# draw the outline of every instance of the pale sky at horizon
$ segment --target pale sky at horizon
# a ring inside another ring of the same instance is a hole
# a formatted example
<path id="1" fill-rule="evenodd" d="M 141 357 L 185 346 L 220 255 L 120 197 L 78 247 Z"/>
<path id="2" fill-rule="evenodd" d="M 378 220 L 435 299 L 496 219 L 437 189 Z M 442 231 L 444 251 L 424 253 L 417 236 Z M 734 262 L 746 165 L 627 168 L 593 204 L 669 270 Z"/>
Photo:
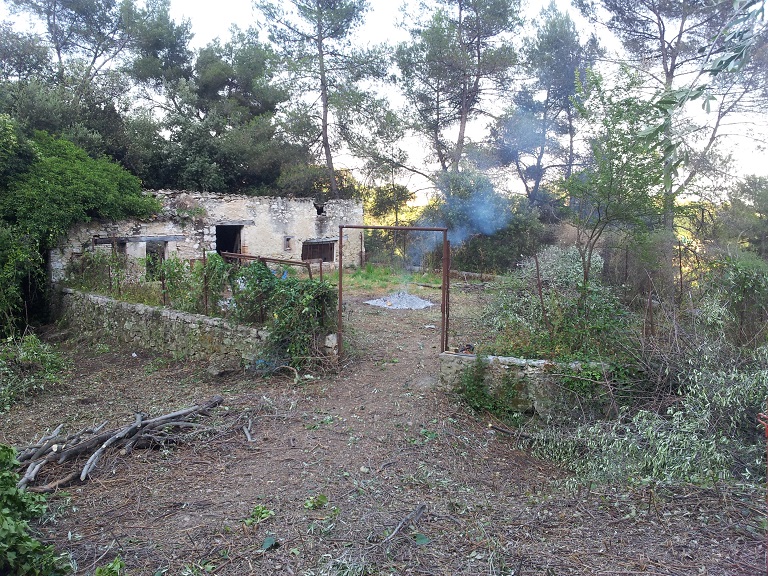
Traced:
<path id="1" fill-rule="evenodd" d="M 178 21 L 189 18 L 194 36 L 192 44 L 194 48 L 201 48 L 218 36 L 223 42 L 229 38 L 229 29 L 233 23 L 243 29 L 259 24 L 257 13 L 253 8 L 253 0 L 219 0 L 215 3 L 198 0 L 170 0 L 171 17 Z M 400 10 L 403 0 L 370 0 L 371 10 L 366 16 L 365 24 L 358 33 L 358 38 L 364 43 L 374 44 L 387 41 L 393 43 L 407 39 L 407 33 L 395 25 L 401 17 Z M 768 175 L 768 162 L 764 161 L 765 151 L 759 148 L 754 141 L 742 137 L 733 139 L 741 142 L 732 144 L 731 148 L 734 152 L 741 172 Z M 586 26 L 578 11 L 570 7 L 570 0 L 555 0 L 561 10 L 568 11 L 584 35 L 595 30 Z M 0 3 L 0 20 L 15 20 L 20 28 L 29 28 L 28 20 L 23 17 L 11 16 L 8 12 L 8 1 L 4 0 Z M 542 9 L 549 4 L 549 0 L 538 2 L 528 2 L 525 11 L 527 19 L 535 18 Z M 764 124 L 758 120 L 758 124 L 752 124 L 764 139 L 768 138 Z M 743 128 L 739 133 L 744 134 Z"/>
<path id="2" fill-rule="evenodd" d="M 258 24 L 258 14 L 253 8 L 253 0 L 219 0 L 213 3 L 209 2 L 182 0 L 171 0 L 171 16 L 177 21 L 189 19 L 194 33 L 193 46 L 197 48 L 204 46 L 215 38 L 226 39 L 231 25 L 235 24 L 242 29 Z M 367 15 L 364 26 L 365 40 L 374 43 L 392 40 L 393 35 L 402 33 L 396 29 L 395 23 L 399 16 L 400 0 L 370 0 L 371 10 Z"/>

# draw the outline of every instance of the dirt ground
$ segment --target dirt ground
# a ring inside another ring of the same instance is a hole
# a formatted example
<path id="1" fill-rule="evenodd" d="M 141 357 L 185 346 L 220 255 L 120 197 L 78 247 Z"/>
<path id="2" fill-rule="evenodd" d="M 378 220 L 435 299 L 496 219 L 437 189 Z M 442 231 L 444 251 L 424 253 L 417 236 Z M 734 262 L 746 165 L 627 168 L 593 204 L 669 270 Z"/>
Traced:
<path id="1" fill-rule="evenodd" d="M 487 419 L 470 413 L 438 380 L 439 307 L 418 311 L 375 308 L 362 303 L 376 294 L 353 294 L 346 298 L 345 321 L 350 353 L 338 372 L 262 379 L 249 373 L 212 377 L 204 365 L 174 360 L 148 351 L 119 348 L 108 342 L 93 347 L 70 338 L 63 346 L 73 365 L 64 385 L 17 404 L 0 424 L 0 441 L 23 448 L 62 422 L 69 431 L 106 420 L 112 428 L 131 422 L 135 410 L 154 416 L 222 394 L 226 402 L 199 422 L 207 426 L 176 446 L 111 455 L 100 464 L 89 481 L 51 497 L 51 513 L 39 528 L 45 539 L 70 554 L 79 574 L 90 574 L 119 555 L 129 575 L 263 574 L 344 575 L 745 575 L 765 574 L 763 495 L 731 490 L 678 489 L 675 493 L 607 487 L 573 493 L 560 487 L 567 473 L 516 448 L 516 439 L 489 429 Z M 478 296 L 455 289 L 452 298 L 471 305 Z M 250 427 L 254 442 L 247 439 L 242 426 Z M 428 296 L 439 303 L 439 292 Z"/>

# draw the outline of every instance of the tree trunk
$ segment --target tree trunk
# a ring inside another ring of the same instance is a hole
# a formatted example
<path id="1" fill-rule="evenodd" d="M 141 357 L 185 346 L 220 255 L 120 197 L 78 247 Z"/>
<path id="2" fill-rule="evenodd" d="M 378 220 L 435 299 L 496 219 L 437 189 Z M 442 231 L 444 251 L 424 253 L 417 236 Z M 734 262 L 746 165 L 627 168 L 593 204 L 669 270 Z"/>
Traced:
<path id="1" fill-rule="evenodd" d="M 320 84 L 322 111 L 322 145 L 329 178 L 331 193 L 334 199 L 339 199 L 340 195 L 336 178 L 335 173 L 329 135 L 329 103 L 327 74 L 325 66 L 324 37 L 321 24 L 318 20 L 317 29 L 317 38 L 316 45 L 318 53 L 318 62 L 320 77 Z"/>

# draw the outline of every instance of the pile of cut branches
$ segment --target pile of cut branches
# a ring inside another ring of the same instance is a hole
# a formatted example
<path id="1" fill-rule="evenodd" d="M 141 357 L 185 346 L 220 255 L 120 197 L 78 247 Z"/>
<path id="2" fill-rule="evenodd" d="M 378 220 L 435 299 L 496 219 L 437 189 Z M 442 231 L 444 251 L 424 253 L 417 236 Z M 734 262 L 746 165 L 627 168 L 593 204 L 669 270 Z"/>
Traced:
<path id="1" fill-rule="evenodd" d="M 133 422 L 119 428 L 101 432 L 106 423 L 68 435 L 62 434 L 63 424 L 42 438 L 35 445 L 20 449 L 18 459 L 21 465 L 19 472 L 22 476 L 17 485 L 19 489 L 42 493 L 51 492 L 78 482 L 83 482 L 90 476 L 105 453 L 118 451 L 122 455 L 130 454 L 133 450 L 176 443 L 180 440 L 184 429 L 207 430 L 207 426 L 193 421 L 200 415 L 206 415 L 209 410 L 221 404 L 224 399 L 216 395 L 209 400 L 198 405 L 149 419 L 144 413 L 136 413 Z M 48 464 L 55 464 L 58 471 L 47 475 L 47 483 L 40 485 L 38 481 L 41 469 Z M 66 470 L 65 475 L 61 476 L 61 470 Z"/>

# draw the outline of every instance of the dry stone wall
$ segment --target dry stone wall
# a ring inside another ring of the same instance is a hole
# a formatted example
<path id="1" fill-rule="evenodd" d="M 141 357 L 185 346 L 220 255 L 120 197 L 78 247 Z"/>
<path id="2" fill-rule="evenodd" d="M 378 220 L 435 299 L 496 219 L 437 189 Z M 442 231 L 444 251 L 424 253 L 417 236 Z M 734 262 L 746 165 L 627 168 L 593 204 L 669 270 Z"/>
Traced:
<path id="1" fill-rule="evenodd" d="M 559 372 L 568 371 L 577 372 L 586 367 L 604 369 L 608 367 L 598 363 L 589 363 L 585 365 L 579 362 L 565 363 L 557 363 L 545 360 L 497 356 L 485 356 L 479 358 L 489 367 L 485 383 L 492 394 L 501 386 L 507 387 L 504 397 L 508 400 L 511 409 L 518 412 L 532 414 L 545 418 L 567 415 L 571 411 L 586 412 L 603 412 L 606 408 L 603 397 L 584 398 L 563 387 L 555 375 Z M 457 387 L 465 370 L 478 359 L 477 355 L 445 352 L 440 355 L 440 379 L 443 384 L 452 388 Z"/>
<path id="2" fill-rule="evenodd" d="M 123 302 L 104 296 L 63 289 L 60 314 L 69 327 L 87 339 L 96 342 L 112 340 L 142 348 L 171 354 L 175 356 L 209 361 L 211 367 L 227 367 L 232 369 L 251 366 L 258 362 L 268 334 L 265 330 L 232 324 L 222 319 L 181 312 L 163 308 Z"/>

